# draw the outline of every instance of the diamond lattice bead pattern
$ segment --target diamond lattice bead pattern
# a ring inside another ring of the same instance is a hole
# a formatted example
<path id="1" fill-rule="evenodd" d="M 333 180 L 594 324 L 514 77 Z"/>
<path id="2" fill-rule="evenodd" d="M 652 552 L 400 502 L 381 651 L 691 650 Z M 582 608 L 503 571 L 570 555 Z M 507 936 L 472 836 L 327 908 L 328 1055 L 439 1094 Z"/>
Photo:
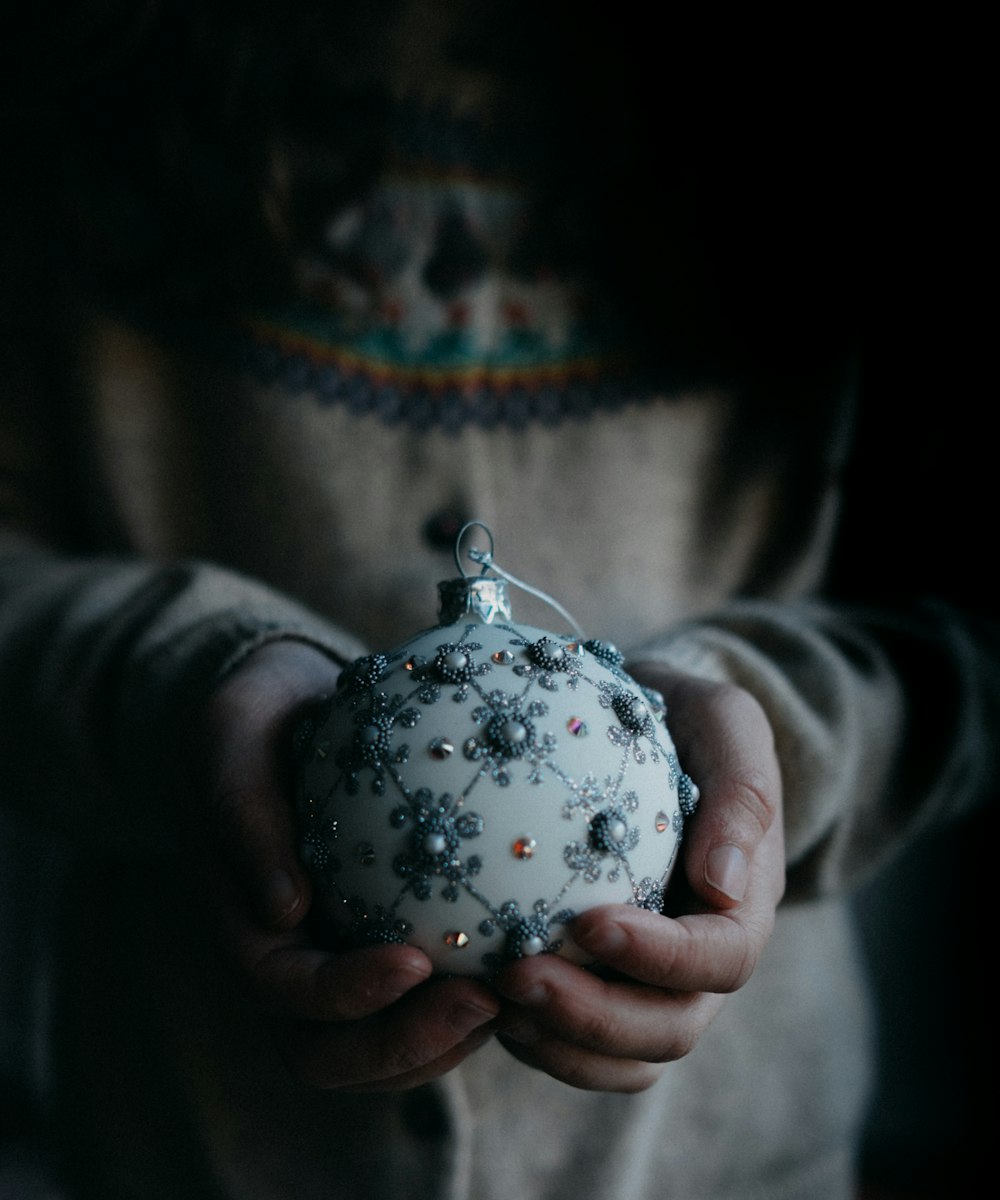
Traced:
<path id="1" fill-rule="evenodd" d="M 597 904 L 625 902 L 658 909 L 698 789 L 680 768 L 660 701 L 625 673 L 620 656 L 601 643 L 586 643 L 510 621 L 492 624 L 469 621 L 427 630 L 391 653 L 369 656 L 346 670 L 333 702 L 297 736 L 300 852 L 316 883 L 317 903 L 333 938 L 358 944 L 403 940 L 422 947 L 439 972 L 488 976 L 505 961 L 536 953 L 558 953 L 583 961 L 564 928 L 574 915 Z"/>

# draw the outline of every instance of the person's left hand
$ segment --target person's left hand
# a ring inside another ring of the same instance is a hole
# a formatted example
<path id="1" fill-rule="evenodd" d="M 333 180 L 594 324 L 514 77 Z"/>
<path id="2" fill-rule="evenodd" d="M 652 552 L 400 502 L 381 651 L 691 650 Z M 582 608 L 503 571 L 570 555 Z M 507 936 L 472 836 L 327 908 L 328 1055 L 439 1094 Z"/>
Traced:
<path id="1" fill-rule="evenodd" d="M 227 967 L 234 994 L 263 1022 L 293 1077 L 307 1086 L 342 1092 L 408 1090 L 446 1073 L 491 1038 L 499 1000 L 482 982 L 468 978 L 430 979 L 432 962 L 416 946 L 388 944 L 335 953 L 318 946 L 307 924 L 313 895 L 310 880 L 297 852 L 292 767 L 288 750 L 294 725 L 318 698 L 335 690 L 339 670 L 320 651 L 287 639 L 257 647 L 191 716 L 190 740 L 182 752 L 184 835 L 196 925 L 189 934 L 209 938 L 213 956 Z"/>
<path id="2" fill-rule="evenodd" d="M 780 774 L 770 725 L 758 702 L 742 689 L 685 676 L 658 665 L 630 668 L 637 681 L 663 692 L 668 704 L 668 724 L 683 767 L 701 788 L 700 806 L 685 833 L 683 868 L 689 896 L 683 915 L 673 918 L 625 905 L 602 906 L 579 915 L 569 928 L 573 940 L 594 959 L 600 971 L 585 969 L 553 954 L 523 959 L 505 969 L 495 984 L 505 1001 L 499 1020 L 499 1040 L 518 1059 L 578 1088 L 632 1093 L 651 1086 L 669 1063 L 689 1053 L 720 1010 L 726 996 L 747 982 L 768 940 L 785 883 Z"/>

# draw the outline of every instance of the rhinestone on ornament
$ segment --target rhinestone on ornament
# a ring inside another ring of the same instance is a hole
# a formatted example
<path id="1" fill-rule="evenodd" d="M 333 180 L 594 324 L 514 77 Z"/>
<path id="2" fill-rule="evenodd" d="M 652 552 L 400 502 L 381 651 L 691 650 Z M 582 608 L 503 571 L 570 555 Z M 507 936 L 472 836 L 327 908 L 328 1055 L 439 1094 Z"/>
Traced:
<path id="1" fill-rule="evenodd" d="M 515 857 L 521 860 L 527 860 L 532 858 L 537 847 L 537 843 L 535 839 L 527 835 L 516 838 L 512 845 L 512 851 Z"/>
<path id="2" fill-rule="evenodd" d="M 448 739 L 444 737 L 436 737 L 430 743 L 428 749 L 432 757 L 440 761 L 447 760 L 453 753 L 455 748 L 453 743 Z"/>

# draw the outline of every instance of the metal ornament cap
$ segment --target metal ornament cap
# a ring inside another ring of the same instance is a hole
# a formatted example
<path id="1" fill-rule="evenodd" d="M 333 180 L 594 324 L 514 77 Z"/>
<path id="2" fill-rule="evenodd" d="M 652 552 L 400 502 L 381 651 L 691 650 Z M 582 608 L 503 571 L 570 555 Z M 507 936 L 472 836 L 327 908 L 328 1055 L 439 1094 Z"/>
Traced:
<path id="1" fill-rule="evenodd" d="M 512 613 L 505 580 L 491 577 L 468 578 L 462 577 L 440 582 L 438 586 L 439 596 L 439 620 L 442 625 L 456 624 L 464 619 L 472 619 L 489 625 L 499 619 L 511 619 Z"/>

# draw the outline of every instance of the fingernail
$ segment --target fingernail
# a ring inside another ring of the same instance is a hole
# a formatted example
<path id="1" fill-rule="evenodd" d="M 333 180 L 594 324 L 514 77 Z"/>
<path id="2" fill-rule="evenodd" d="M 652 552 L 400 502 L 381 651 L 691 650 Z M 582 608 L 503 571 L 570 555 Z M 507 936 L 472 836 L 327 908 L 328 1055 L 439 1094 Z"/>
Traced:
<path id="1" fill-rule="evenodd" d="M 267 882 L 265 893 L 265 909 L 269 922 L 276 926 L 297 909 L 301 901 L 301 895 L 290 876 L 282 868 L 273 872 Z"/>
<path id="2" fill-rule="evenodd" d="M 449 1014 L 449 1022 L 457 1034 L 464 1036 L 495 1018 L 498 1011 L 494 1008 L 487 1008 L 470 1001 L 463 1001 L 453 1006 Z"/>
<path id="3" fill-rule="evenodd" d="M 738 903 L 743 900 L 748 878 L 748 864 L 745 856 L 740 848 L 730 843 L 714 847 L 707 856 L 705 866 L 706 883 Z"/>
<path id="4" fill-rule="evenodd" d="M 539 1007 L 545 1005 L 549 999 L 549 988 L 539 980 L 523 980 L 516 975 L 513 979 L 501 979 L 497 984 L 497 988 L 503 996 L 517 1003 L 533 1007 Z"/>
<path id="5" fill-rule="evenodd" d="M 573 938 L 584 950 L 602 960 L 613 959 L 625 950 L 628 940 L 626 932 L 619 924 L 602 922 L 594 927 L 582 930 L 580 936 Z"/>
<path id="6" fill-rule="evenodd" d="M 399 998 L 421 983 L 426 981 L 430 973 L 430 969 L 414 965 L 407 965 L 396 969 L 388 974 L 385 981 L 386 993 Z"/>

